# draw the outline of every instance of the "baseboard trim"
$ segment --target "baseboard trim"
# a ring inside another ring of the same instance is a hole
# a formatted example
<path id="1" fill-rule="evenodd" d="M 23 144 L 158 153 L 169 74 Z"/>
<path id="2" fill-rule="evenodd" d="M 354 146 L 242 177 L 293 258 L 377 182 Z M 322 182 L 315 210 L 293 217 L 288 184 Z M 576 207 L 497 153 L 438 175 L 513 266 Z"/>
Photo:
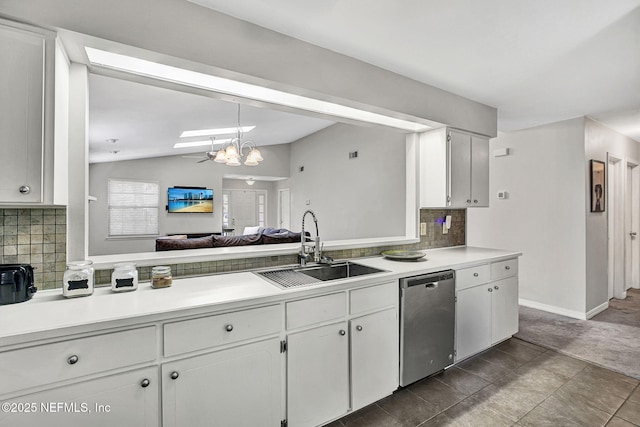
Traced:
<path id="1" fill-rule="evenodd" d="M 587 320 L 587 315 L 583 312 L 572 310 L 550 305 L 528 300 L 520 298 L 519 301 L 519 305 L 528 307 L 561 315 L 581 320 Z"/>
<path id="2" fill-rule="evenodd" d="M 587 319 L 591 319 L 591 318 L 605 310 L 609 307 L 609 303 L 608 301 L 598 306 L 586 313 L 586 317 Z"/>

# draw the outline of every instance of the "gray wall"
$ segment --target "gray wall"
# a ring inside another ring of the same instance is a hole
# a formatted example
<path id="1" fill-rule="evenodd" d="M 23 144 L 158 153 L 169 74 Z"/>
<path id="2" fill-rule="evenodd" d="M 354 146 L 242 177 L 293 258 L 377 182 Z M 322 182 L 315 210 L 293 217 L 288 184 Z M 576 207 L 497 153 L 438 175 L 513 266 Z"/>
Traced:
<path id="1" fill-rule="evenodd" d="M 405 148 L 405 135 L 391 130 L 336 124 L 291 144 L 291 172 L 288 184 L 291 190 L 291 229 L 298 229 L 305 209 L 313 209 L 318 218 L 320 235 L 323 240 L 335 240 L 374 237 L 405 236 L 405 171 L 406 167 Z M 353 151 L 358 151 L 357 159 L 349 159 L 348 154 Z M 300 166 L 304 166 L 304 172 L 299 172 Z M 312 223 L 308 217 L 306 224 Z"/>
<path id="2" fill-rule="evenodd" d="M 590 213 L 590 168 L 589 159 L 599 160 L 607 163 L 607 152 L 612 153 L 625 159 L 636 161 L 640 160 L 640 152 L 637 142 L 606 127 L 590 119 L 585 120 L 585 149 L 586 153 L 585 172 L 587 185 L 585 189 L 587 220 L 586 234 L 587 280 L 586 290 L 587 296 L 587 311 L 594 309 L 608 300 L 608 231 L 607 212 L 601 213 Z"/>
<path id="3" fill-rule="evenodd" d="M 493 247 L 524 252 L 519 265 L 520 298 L 526 300 L 528 305 L 575 317 L 584 316 L 586 304 L 585 300 L 586 264 L 585 250 L 586 226 L 584 122 L 584 117 L 515 132 L 501 134 L 491 141 L 491 151 L 500 148 L 508 148 L 512 151 L 508 157 L 490 157 L 490 208 L 467 209 L 467 245 Z M 508 199 L 498 200 L 495 195 L 499 191 L 508 191 Z"/>
<path id="4" fill-rule="evenodd" d="M 89 170 L 89 181 L 90 195 L 97 197 L 98 201 L 89 203 L 89 255 L 96 255 L 122 253 L 153 252 L 155 245 L 155 238 L 137 239 L 108 239 L 107 186 L 108 178 L 119 178 L 158 181 L 160 192 L 160 207 L 166 206 L 167 200 L 166 188 L 174 186 L 205 186 L 214 190 L 214 214 L 194 213 L 170 214 L 161 208 L 159 218 L 159 235 L 178 233 L 220 232 L 222 224 L 222 203 L 223 173 L 246 174 L 261 174 L 267 176 L 286 176 L 289 172 L 289 144 L 260 147 L 264 160 L 259 166 L 254 167 L 242 166 L 233 168 L 213 162 L 198 163 L 193 159 L 175 156 L 105 163 L 91 164 Z"/>
<path id="5" fill-rule="evenodd" d="M 206 65 L 198 68 L 210 72 L 214 66 L 219 75 L 330 100 L 339 99 L 346 104 L 381 111 L 393 111 L 430 120 L 493 137 L 497 131 L 497 110 L 493 108 L 379 68 L 366 63 L 211 10 L 183 0 L 111 0 L 106 7 L 102 0 L 29 0 L 3 0 L 1 14 L 41 25 L 66 29 Z M 162 55 L 152 54 L 148 59 L 157 60 Z"/>

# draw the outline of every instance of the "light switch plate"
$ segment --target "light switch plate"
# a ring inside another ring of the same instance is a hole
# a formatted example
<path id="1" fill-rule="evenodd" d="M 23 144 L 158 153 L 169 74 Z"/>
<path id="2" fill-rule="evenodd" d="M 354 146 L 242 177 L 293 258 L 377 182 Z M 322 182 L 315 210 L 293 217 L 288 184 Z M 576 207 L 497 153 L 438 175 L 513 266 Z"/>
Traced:
<path id="1" fill-rule="evenodd" d="M 426 222 L 421 222 L 420 225 L 420 235 L 422 236 L 426 236 L 427 232 L 427 226 Z"/>

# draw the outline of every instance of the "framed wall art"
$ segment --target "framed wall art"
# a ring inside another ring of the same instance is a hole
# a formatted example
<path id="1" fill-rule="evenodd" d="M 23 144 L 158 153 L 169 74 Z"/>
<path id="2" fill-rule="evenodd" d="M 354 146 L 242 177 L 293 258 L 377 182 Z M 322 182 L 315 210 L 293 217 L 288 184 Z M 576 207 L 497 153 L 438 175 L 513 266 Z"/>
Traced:
<path id="1" fill-rule="evenodd" d="M 606 204 L 605 170 L 605 163 L 601 161 L 593 160 L 590 161 L 591 183 L 591 212 L 604 212 Z"/>

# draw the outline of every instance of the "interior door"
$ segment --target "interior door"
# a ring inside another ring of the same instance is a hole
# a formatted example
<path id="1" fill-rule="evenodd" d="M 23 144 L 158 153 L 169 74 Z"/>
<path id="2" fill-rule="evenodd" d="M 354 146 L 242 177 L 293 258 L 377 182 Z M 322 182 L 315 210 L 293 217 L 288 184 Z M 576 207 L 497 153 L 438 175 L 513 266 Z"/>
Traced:
<path id="1" fill-rule="evenodd" d="M 449 172 L 448 176 L 449 182 L 449 206 L 454 207 L 466 207 L 471 205 L 471 139 L 469 134 L 462 133 L 451 130 L 448 134 L 449 138 L 448 143 L 449 156 L 448 160 L 449 164 Z"/>
<path id="2" fill-rule="evenodd" d="M 258 225 L 257 199 L 255 190 L 229 190 L 229 227 L 234 229 L 236 235 L 241 235 L 243 232 L 245 227 L 253 227 Z"/>
<path id="3" fill-rule="evenodd" d="M 638 230 L 638 177 L 638 165 L 631 162 L 627 162 L 626 179 L 625 214 L 625 290 L 634 287 L 638 287 L 638 244 L 639 242 L 637 234 Z"/>

